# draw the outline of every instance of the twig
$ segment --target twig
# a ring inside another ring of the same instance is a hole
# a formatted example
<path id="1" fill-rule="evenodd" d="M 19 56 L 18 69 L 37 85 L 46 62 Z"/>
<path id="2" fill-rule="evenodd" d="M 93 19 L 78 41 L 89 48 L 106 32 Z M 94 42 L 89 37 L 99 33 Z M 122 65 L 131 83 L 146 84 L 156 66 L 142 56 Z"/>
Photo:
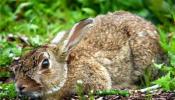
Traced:
<path id="1" fill-rule="evenodd" d="M 144 92 L 151 91 L 157 89 L 161 87 L 160 85 L 153 85 L 153 86 L 142 89 L 141 89 L 137 91 Z"/>

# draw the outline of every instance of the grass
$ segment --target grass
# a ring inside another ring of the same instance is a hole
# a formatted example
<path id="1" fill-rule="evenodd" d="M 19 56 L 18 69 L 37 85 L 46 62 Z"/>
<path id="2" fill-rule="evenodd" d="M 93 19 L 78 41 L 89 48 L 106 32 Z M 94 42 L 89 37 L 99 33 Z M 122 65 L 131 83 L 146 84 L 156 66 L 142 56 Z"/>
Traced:
<path id="1" fill-rule="evenodd" d="M 134 13 L 145 18 L 155 24 L 160 33 L 160 43 L 162 47 L 167 54 L 170 61 L 167 65 L 162 65 L 164 66 L 160 68 L 164 70 L 168 73 L 164 78 L 160 78 L 160 80 L 155 82 L 156 84 L 160 84 L 167 90 L 173 90 L 175 86 L 174 81 L 172 82 L 169 80 L 175 80 L 175 4 L 174 0 L 91 0 L 93 1 L 85 0 L 0 0 L 0 77 L 10 77 L 10 72 L 6 70 L 1 70 L 8 67 L 14 57 L 21 55 L 23 49 L 18 46 L 23 44 L 17 38 L 21 36 L 27 36 L 30 42 L 29 44 L 33 46 L 43 45 L 41 44 L 47 43 L 55 36 L 58 31 L 65 30 L 69 29 L 75 23 L 82 19 L 95 16 L 99 14 L 104 14 L 110 11 L 111 12 L 119 10 L 126 10 Z M 12 42 L 7 39 L 9 34 L 13 34 L 16 40 Z M 168 86 L 164 86 L 161 82 L 170 82 Z M 11 87 L 8 89 L 1 88 L 7 92 L 13 90 Z M 174 87 L 172 88 L 166 88 L 169 86 Z M 2 88 L 4 84 L 0 84 Z M 0 92 L 0 96 L 3 94 Z M 11 84 L 8 85 L 11 86 Z"/>

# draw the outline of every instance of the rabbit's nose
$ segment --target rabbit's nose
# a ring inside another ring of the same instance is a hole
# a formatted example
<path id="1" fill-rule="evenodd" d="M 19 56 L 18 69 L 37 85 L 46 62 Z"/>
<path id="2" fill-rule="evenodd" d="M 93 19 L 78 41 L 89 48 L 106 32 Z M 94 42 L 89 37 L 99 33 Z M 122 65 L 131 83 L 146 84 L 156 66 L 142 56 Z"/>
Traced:
<path id="1" fill-rule="evenodd" d="M 20 86 L 19 89 L 21 91 L 22 91 L 26 88 L 24 86 Z"/>
<path id="2" fill-rule="evenodd" d="M 18 87 L 17 87 L 19 91 L 20 92 L 24 92 L 24 89 L 27 87 L 24 85 L 18 85 Z"/>

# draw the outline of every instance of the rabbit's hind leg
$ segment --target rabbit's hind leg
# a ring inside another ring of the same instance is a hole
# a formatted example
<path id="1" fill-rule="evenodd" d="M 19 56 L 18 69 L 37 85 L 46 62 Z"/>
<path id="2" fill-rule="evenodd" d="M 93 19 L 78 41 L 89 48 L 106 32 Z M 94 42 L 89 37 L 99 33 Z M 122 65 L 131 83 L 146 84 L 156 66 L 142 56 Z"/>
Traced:
<path id="1" fill-rule="evenodd" d="M 136 38 L 130 41 L 131 55 L 133 65 L 132 69 L 133 67 L 131 78 L 133 82 L 139 82 L 140 78 L 144 76 L 146 71 L 152 74 L 151 78 L 152 77 L 156 76 L 157 72 L 153 66 L 152 67 L 153 63 L 153 62 L 156 58 L 157 60 L 157 55 L 159 51 L 159 46 L 158 42 L 154 39 L 147 37 L 142 37 L 144 38 L 138 37 L 136 37 Z"/>

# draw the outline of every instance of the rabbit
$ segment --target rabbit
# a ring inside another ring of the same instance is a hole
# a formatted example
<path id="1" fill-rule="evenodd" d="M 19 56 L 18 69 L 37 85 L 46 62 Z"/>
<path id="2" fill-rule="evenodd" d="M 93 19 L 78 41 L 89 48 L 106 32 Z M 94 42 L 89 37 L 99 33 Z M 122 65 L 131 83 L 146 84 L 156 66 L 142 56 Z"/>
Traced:
<path id="1" fill-rule="evenodd" d="M 26 95 L 32 98 L 36 98 L 41 97 L 48 100 L 58 100 L 70 95 L 76 92 L 76 88 L 77 81 L 80 82 L 82 81 L 83 91 L 86 93 L 91 90 L 95 91 L 99 90 L 115 88 L 125 88 L 125 87 L 133 89 L 137 88 L 136 84 L 139 80 L 140 77 L 144 75 L 144 72 L 147 68 L 155 74 L 156 70 L 152 67 L 153 61 L 155 62 L 159 61 L 159 57 L 161 56 L 161 49 L 159 43 L 159 36 L 157 31 L 154 25 L 140 17 L 129 12 L 125 11 L 116 11 L 116 12 L 105 14 L 107 15 L 99 15 L 94 18 L 89 18 L 81 21 L 73 26 L 69 31 L 61 32 L 52 40 L 50 44 L 43 45 L 21 56 L 19 60 L 13 61 L 11 67 L 15 75 L 15 80 L 16 88 L 17 92 L 21 95 Z"/>

